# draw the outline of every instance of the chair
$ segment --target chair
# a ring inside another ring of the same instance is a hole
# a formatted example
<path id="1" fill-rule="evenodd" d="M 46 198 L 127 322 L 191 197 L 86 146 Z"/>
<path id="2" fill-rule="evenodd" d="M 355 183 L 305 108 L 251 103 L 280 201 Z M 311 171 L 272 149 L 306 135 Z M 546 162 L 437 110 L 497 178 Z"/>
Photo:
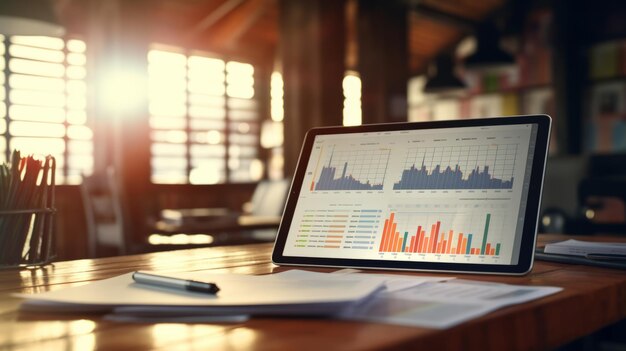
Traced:
<path id="1" fill-rule="evenodd" d="M 201 243 L 193 243 L 185 242 L 179 243 L 153 244 L 146 240 L 139 242 L 133 239 L 128 221 L 129 215 L 125 203 L 121 180 L 116 174 L 113 168 L 109 168 L 103 173 L 84 177 L 80 187 L 84 207 L 87 226 L 88 250 L 89 257 L 98 257 L 171 250 L 203 247 L 208 245 Z M 171 237 L 181 233 L 174 228 L 173 230 L 152 230 L 153 233 Z"/>
<path id="2" fill-rule="evenodd" d="M 592 177 L 584 179 L 580 182 L 578 192 L 578 202 L 580 206 L 583 219 L 583 228 L 586 234 L 609 233 L 626 235 L 626 175 L 616 176 Z"/>
<path id="3" fill-rule="evenodd" d="M 86 217 L 87 229 L 88 252 L 90 257 L 97 257 L 117 254 L 121 255 L 129 253 L 129 245 L 126 234 L 127 230 L 126 225 L 124 220 L 125 216 L 124 209 L 119 182 L 116 178 L 113 168 L 109 168 L 102 174 L 95 174 L 88 177 L 84 177 L 80 186 L 81 194 Z"/>
<path id="4" fill-rule="evenodd" d="M 263 180 L 257 185 L 250 201 L 243 205 L 243 211 L 232 211 L 221 208 L 161 209 L 161 219 L 155 222 L 152 228 L 163 233 L 183 232 L 190 234 L 203 234 L 209 232 L 213 239 L 212 245 L 229 245 L 271 241 L 275 237 L 280 221 L 290 183 L 289 180 Z M 168 236 L 164 234 L 159 237 Z"/>
<path id="5" fill-rule="evenodd" d="M 290 186 L 290 182 L 287 178 L 282 180 L 265 180 L 260 182 L 257 186 L 249 204 L 249 220 L 256 218 L 259 220 L 265 218 L 271 221 L 279 221 L 284 209 L 285 203 Z M 261 241 L 268 241 L 275 240 L 277 225 L 275 228 L 267 229 L 255 229 L 250 232 L 251 237 Z M 239 220 L 245 220 L 246 217 L 242 216 Z"/>
<path id="6" fill-rule="evenodd" d="M 545 173 L 540 224 L 539 232 L 544 233 L 564 233 L 573 234 L 580 229 L 579 222 L 580 207 L 578 204 L 578 186 L 581 180 L 588 176 L 588 158 L 579 156 L 561 156 L 559 157 L 550 157 Z"/>

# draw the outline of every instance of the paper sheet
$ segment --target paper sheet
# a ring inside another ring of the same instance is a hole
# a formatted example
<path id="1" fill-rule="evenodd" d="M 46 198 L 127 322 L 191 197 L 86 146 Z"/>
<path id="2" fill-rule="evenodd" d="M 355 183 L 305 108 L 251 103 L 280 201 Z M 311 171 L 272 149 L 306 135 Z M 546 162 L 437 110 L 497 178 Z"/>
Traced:
<path id="1" fill-rule="evenodd" d="M 570 239 L 565 241 L 547 244 L 543 252 L 547 253 L 567 255 L 585 256 L 588 254 L 603 254 L 622 255 L 626 256 L 626 243 L 614 242 L 595 242 L 581 241 L 573 239 Z"/>
<path id="2" fill-rule="evenodd" d="M 107 318 L 118 321 L 141 322 L 145 321 L 210 322 L 237 322 L 245 320 L 247 315 L 339 315 L 343 319 L 359 320 L 433 328 L 447 328 L 488 313 L 504 306 L 521 303 L 556 293 L 563 289 L 556 287 L 522 286 L 461 280 L 456 280 L 452 277 L 418 276 L 345 272 L 337 274 L 320 273 L 298 270 L 291 270 L 282 273 L 260 276 L 196 273 L 170 274 L 181 278 L 217 282 L 221 290 L 217 297 L 143 286 L 133 283 L 131 273 L 81 286 L 38 294 L 16 294 L 26 299 L 21 308 L 39 311 L 89 311 L 112 312 Z"/>
<path id="3" fill-rule="evenodd" d="M 328 275 L 310 275 L 294 273 L 290 276 L 280 274 L 256 276 L 246 275 L 198 273 L 168 274 L 179 278 L 216 282 L 222 290 L 216 295 L 201 294 L 133 283 L 131 272 L 120 276 L 91 283 L 81 286 L 37 294 L 15 294 L 26 299 L 21 308 L 42 311 L 83 311 L 87 310 L 104 311 L 123 306 L 193 308 L 204 307 L 206 311 L 213 311 L 217 314 L 231 313 L 242 314 L 264 313 L 271 314 L 283 311 L 322 314 L 335 313 L 343 306 L 363 299 L 382 288 L 382 280 L 363 280 L 357 277 L 348 277 L 337 279 Z"/>
<path id="4" fill-rule="evenodd" d="M 306 277 L 312 278 L 315 277 L 321 279 L 334 279 L 341 280 L 357 278 L 361 281 L 366 281 L 379 282 L 384 285 L 387 291 L 391 292 L 398 291 L 420 285 L 429 282 L 448 281 L 456 278 L 448 276 L 416 276 L 393 274 L 363 273 L 357 270 L 347 269 L 334 272 L 329 274 L 327 273 L 312 272 L 299 270 L 292 270 L 279 273 L 283 277 L 302 279 Z"/>
<path id="5" fill-rule="evenodd" d="M 508 305 L 518 304 L 550 295 L 562 290 L 562 288 L 555 287 L 521 286 L 470 281 L 454 280 L 445 282 L 430 282 L 411 288 L 395 292 L 382 292 L 361 304 L 353 306 L 342 314 L 342 318 L 421 327 L 444 329 L 486 314 L 490 312 Z"/>
<path id="6" fill-rule="evenodd" d="M 273 274 L 273 278 L 289 281 L 352 281 L 356 279 L 360 281 L 367 281 L 375 285 L 381 284 L 389 291 L 397 291 L 433 281 L 442 281 L 455 279 L 451 277 L 413 276 L 407 276 L 388 274 L 356 274 L 348 276 L 334 272 L 330 274 L 298 270 L 291 270 Z M 170 318 L 180 316 L 196 316 L 222 314 L 227 311 L 223 309 L 217 310 L 210 306 L 204 307 L 194 306 L 190 307 L 178 306 L 124 306 L 113 309 L 115 314 L 151 319 L 161 317 Z M 306 306 L 296 305 L 294 306 L 283 306 L 280 311 L 280 315 L 308 315 L 327 314 L 328 306 L 312 305 Z M 254 309 L 254 314 L 275 314 L 275 307 L 271 306 L 266 308 L 257 305 Z M 236 308 L 232 307 L 226 310 L 230 313 L 250 313 L 247 307 Z M 337 312 L 336 306 L 330 308 L 335 308 L 332 312 Z"/>

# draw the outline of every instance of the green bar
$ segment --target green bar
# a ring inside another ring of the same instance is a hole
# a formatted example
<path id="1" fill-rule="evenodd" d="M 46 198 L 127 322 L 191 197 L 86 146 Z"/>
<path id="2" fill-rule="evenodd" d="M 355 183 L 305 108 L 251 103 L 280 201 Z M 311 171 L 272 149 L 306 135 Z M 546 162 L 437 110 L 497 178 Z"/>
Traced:
<path id="1" fill-rule="evenodd" d="M 500 248 L 500 244 L 499 242 L 496 246 L 496 248 L 495 255 L 499 255 Z"/>
<path id="2" fill-rule="evenodd" d="M 406 247 L 406 244 L 408 236 L 408 232 L 405 232 L 402 246 L 402 252 L 404 252 Z"/>
<path id="3" fill-rule="evenodd" d="M 490 219 L 491 214 L 489 212 L 486 217 L 486 220 L 484 233 L 481 251 L 481 255 L 484 255 L 485 253 L 486 246 L 487 242 L 488 231 L 489 227 Z"/>
<path id="4" fill-rule="evenodd" d="M 473 234 L 469 234 L 468 237 L 467 241 L 466 254 L 469 255 L 471 250 L 471 245 Z"/>

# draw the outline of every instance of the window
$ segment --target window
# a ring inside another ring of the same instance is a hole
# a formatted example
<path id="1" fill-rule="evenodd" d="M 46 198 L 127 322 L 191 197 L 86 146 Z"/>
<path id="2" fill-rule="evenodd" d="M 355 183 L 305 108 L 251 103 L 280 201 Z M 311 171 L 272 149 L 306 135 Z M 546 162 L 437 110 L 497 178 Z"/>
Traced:
<path id="1" fill-rule="evenodd" d="M 0 37 L 1 41 L 0 81 L 4 88 L 0 92 L 0 162 L 7 161 L 13 149 L 19 149 L 23 154 L 52 155 L 57 159 L 56 184 L 76 184 L 81 182 L 81 174 L 90 175 L 93 170 L 93 137 L 91 129 L 86 126 L 86 86 L 85 82 L 86 46 L 83 41 L 74 39 L 66 40 L 48 37 L 24 36 Z"/>
<path id="2" fill-rule="evenodd" d="M 270 92 L 271 120 L 264 121 L 261 134 L 261 145 L 265 148 L 270 150 L 269 159 L 267 165 L 267 173 L 269 179 L 282 179 L 284 176 L 283 167 L 284 169 L 284 152 L 283 148 L 284 136 L 284 129 L 283 125 L 284 113 L 284 84 L 281 72 L 273 72 L 271 76 L 270 87 Z"/>
<path id="3" fill-rule="evenodd" d="M 254 165 L 258 155 L 259 129 L 257 106 L 254 97 L 254 68 L 250 64 L 194 54 L 188 55 L 181 51 L 154 49 L 148 53 L 150 99 L 151 153 L 152 183 L 171 183 L 211 184 L 227 182 L 242 182 L 258 180 Z"/>
<path id="4" fill-rule="evenodd" d="M 353 72 L 347 72 L 342 83 L 344 97 L 343 118 L 343 125 L 348 126 L 361 125 L 362 121 L 361 100 L 361 80 L 357 73 Z"/>

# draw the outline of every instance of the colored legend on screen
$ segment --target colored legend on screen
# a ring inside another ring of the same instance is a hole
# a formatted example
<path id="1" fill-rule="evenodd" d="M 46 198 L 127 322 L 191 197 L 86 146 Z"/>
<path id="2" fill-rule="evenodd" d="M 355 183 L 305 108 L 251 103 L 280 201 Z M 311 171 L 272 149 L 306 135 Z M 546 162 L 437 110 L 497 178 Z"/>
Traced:
<path id="1" fill-rule="evenodd" d="M 382 214 L 382 210 L 376 209 L 320 209 L 312 210 L 306 210 L 300 222 L 298 231 L 296 238 L 294 247 L 305 248 L 344 249 L 352 249 L 375 250 L 375 245 L 378 234 L 378 229 Z"/>
<path id="2" fill-rule="evenodd" d="M 391 212 L 388 218 L 385 219 L 382 236 L 379 247 L 379 252 L 448 254 L 463 255 L 500 256 L 501 243 L 491 243 L 488 238 L 491 219 L 491 213 L 487 213 L 485 217 L 484 228 L 481 241 L 475 233 L 466 233 L 449 229 L 443 229 L 441 220 L 433 223 L 425 223 L 410 231 L 398 229 L 398 223 L 395 212 Z"/>

